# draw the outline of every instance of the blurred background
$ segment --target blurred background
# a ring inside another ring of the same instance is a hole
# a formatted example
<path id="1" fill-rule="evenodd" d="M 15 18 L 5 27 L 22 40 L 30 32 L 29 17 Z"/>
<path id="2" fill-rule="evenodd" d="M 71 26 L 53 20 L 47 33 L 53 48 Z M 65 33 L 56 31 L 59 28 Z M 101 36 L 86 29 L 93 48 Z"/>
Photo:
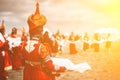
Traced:
<path id="1" fill-rule="evenodd" d="M 120 63 L 120 13 L 120 0 L 38 0 L 38 1 L 40 5 L 40 14 L 44 14 L 47 18 L 47 22 L 45 26 L 46 30 L 48 30 L 53 33 L 55 33 L 58 31 L 63 34 L 65 35 L 66 34 L 70 35 L 71 32 L 74 32 L 76 36 L 76 34 L 80 35 L 80 39 L 79 42 L 75 41 L 77 51 L 75 56 L 68 55 L 70 54 L 69 49 L 69 45 L 70 41 L 68 40 L 67 39 L 67 44 L 61 43 L 65 45 L 63 45 L 63 55 L 62 52 L 59 56 L 61 57 L 68 58 L 76 63 L 84 61 L 88 62 L 92 68 L 92 70 L 83 74 L 80 74 L 75 72 L 74 71 L 72 75 L 71 72 L 67 72 L 62 76 L 57 79 L 58 80 L 64 79 L 65 80 L 69 80 L 72 78 L 76 78 L 72 80 L 80 80 L 78 79 L 85 80 L 120 80 L 119 73 L 120 75 L 120 67 L 119 69 Z M 36 0 L 0 0 L 0 25 L 2 22 L 2 20 L 4 20 L 4 24 L 6 28 L 6 34 L 10 34 L 13 27 L 17 27 L 17 28 L 21 33 L 22 28 L 25 28 L 27 32 L 28 31 L 28 27 L 27 20 L 29 15 L 34 14 L 36 5 Z M 93 37 L 93 33 L 99 33 L 102 43 L 100 43 L 100 50 L 98 53 L 93 51 L 92 42 L 93 41 L 94 41 Z M 90 34 L 90 42 L 88 41 L 90 45 L 90 47 L 87 51 L 83 51 L 83 37 L 86 32 L 88 33 L 88 37 Z M 8 80 L 18 80 L 16 79 L 22 80 L 22 71 L 14 72 L 16 71 L 11 71 Z M 105 46 L 107 40 L 106 38 L 108 33 L 112 33 L 110 39 L 112 43 L 109 50 L 106 49 Z M 62 42 L 62 39 L 59 40 Z"/>
<path id="2" fill-rule="evenodd" d="M 74 32 L 78 34 L 82 34 L 86 32 L 91 33 L 98 31 L 102 29 L 110 28 L 115 30 L 118 31 L 120 30 L 120 22 L 119 24 L 120 18 L 120 1 L 118 0 L 38 0 L 38 1 L 40 4 L 40 12 L 45 15 L 47 19 L 47 24 L 44 26 L 47 28 L 52 32 L 56 32 L 58 29 L 63 33 L 69 33 L 73 31 Z M 29 15 L 34 14 L 35 10 L 35 8 L 36 0 L 19 0 L 21 1 L 13 0 L 0 0 L 0 18 L 1 22 L 3 19 L 5 22 L 6 30 L 7 34 L 11 32 L 11 28 L 14 27 L 22 28 L 23 27 L 27 29 L 28 31 L 27 19 Z"/>

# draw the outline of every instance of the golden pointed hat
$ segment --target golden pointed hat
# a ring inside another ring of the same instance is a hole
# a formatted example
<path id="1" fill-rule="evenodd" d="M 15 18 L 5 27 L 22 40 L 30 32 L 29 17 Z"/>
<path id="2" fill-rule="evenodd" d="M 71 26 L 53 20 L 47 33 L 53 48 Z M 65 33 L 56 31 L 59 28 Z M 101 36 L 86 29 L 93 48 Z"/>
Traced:
<path id="1" fill-rule="evenodd" d="M 5 29 L 4 22 L 4 20 L 2 20 L 2 25 L 1 23 L 0 29 Z"/>
<path id="2" fill-rule="evenodd" d="M 39 3 L 37 1 L 36 5 L 36 9 L 35 13 L 29 16 L 28 19 L 29 31 L 30 31 L 36 28 L 41 27 L 41 28 L 45 25 L 47 20 L 45 16 L 40 14 L 39 9 Z"/>

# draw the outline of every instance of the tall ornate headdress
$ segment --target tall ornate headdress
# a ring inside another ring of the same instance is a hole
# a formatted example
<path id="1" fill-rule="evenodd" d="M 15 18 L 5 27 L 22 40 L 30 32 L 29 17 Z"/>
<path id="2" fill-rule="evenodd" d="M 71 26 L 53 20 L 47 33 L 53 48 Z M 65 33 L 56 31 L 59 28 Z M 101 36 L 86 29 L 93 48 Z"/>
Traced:
<path id="1" fill-rule="evenodd" d="M 29 16 L 28 19 L 29 31 L 30 31 L 38 27 L 44 28 L 43 27 L 46 23 L 47 20 L 45 16 L 40 14 L 39 8 L 39 4 L 37 0 L 36 6 L 36 10 L 35 13 Z"/>

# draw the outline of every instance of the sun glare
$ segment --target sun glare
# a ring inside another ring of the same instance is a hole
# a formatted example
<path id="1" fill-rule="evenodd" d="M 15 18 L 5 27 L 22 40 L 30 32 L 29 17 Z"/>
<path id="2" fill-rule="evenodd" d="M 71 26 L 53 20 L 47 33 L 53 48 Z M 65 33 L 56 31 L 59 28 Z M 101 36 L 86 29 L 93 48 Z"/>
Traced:
<path id="1" fill-rule="evenodd" d="M 108 4 L 110 0 L 96 0 L 96 2 L 102 5 L 104 5 Z"/>
<path id="2" fill-rule="evenodd" d="M 115 34 L 119 34 L 119 31 L 118 30 L 111 27 L 107 28 L 102 28 L 96 31 L 96 32 L 101 33 L 108 33 Z"/>
<path id="3" fill-rule="evenodd" d="M 120 0 L 95 0 L 96 3 L 101 6 L 105 7 L 107 9 L 116 10 L 120 9 L 120 5 L 118 4 L 120 4 Z"/>

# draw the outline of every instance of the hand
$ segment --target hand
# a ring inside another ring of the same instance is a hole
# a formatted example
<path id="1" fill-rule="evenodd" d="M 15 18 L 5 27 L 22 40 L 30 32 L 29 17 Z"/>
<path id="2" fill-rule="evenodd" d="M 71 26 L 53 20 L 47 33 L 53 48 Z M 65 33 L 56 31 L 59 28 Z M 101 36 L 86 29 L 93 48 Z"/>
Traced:
<path id="1" fill-rule="evenodd" d="M 52 72 L 52 75 L 57 76 L 57 77 L 60 76 L 60 72 Z"/>
<path id="2" fill-rule="evenodd" d="M 62 72 L 64 72 L 66 69 L 66 67 L 62 66 L 61 66 L 59 71 Z"/>

